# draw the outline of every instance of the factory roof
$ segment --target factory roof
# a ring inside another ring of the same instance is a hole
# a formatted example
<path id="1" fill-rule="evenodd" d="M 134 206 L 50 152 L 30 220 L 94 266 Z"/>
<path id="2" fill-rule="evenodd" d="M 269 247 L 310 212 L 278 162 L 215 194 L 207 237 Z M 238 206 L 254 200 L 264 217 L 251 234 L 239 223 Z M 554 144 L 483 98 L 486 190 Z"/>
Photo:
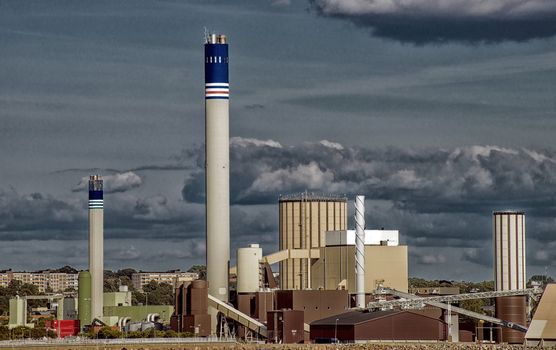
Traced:
<path id="1" fill-rule="evenodd" d="M 357 324 L 384 317 L 392 315 L 398 313 L 403 312 L 398 310 L 389 310 L 387 311 L 366 312 L 354 311 L 350 311 L 340 314 L 318 320 L 311 323 L 311 325 L 350 325 Z"/>
<path id="2" fill-rule="evenodd" d="M 301 193 L 296 193 L 284 195 L 279 195 L 279 201 L 303 201 L 301 200 L 310 201 L 347 201 L 346 195 L 329 194 L 310 192 L 299 192 Z"/>
<path id="3" fill-rule="evenodd" d="M 523 215 L 526 213 L 522 210 L 517 210 L 508 209 L 504 210 L 498 210 L 493 212 L 493 215 L 513 214 L 519 214 Z"/>
<path id="4" fill-rule="evenodd" d="M 408 313 L 415 314 L 420 316 L 429 318 L 436 319 L 436 318 L 428 316 L 418 312 L 413 312 L 406 310 L 387 310 L 385 311 L 366 312 L 364 311 L 350 311 L 340 314 L 318 320 L 311 322 L 311 326 L 326 325 L 354 325 L 364 323 L 370 321 L 403 313 Z"/>

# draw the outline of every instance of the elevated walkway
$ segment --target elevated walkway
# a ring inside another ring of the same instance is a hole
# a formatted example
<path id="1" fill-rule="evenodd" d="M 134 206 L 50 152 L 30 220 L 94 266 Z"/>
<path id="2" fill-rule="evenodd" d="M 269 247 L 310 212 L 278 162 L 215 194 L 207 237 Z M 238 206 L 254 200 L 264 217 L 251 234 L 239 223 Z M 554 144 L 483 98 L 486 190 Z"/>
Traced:
<path id="1" fill-rule="evenodd" d="M 232 306 L 208 294 L 209 307 L 210 306 L 214 308 L 223 314 L 227 317 L 237 322 L 243 326 L 267 339 L 267 328 L 264 324 L 240 311 L 236 309 Z"/>
<path id="2" fill-rule="evenodd" d="M 289 259 L 302 259 L 313 258 L 315 259 L 320 258 L 320 252 L 318 248 L 314 248 L 312 249 L 287 249 L 283 250 L 264 256 L 261 260 L 261 262 L 267 263 L 270 265 Z M 237 273 L 237 268 L 238 267 L 234 266 L 229 268 L 229 273 L 236 275 Z"/>
<path id="3" fill-rule="evenodd" d="M 406 293 L 402 292 L 392 289 L 385 289 L 385 291 L 401 298 L 410 299 L 417 299 L 424 304 L 426 304 L 456 313 L 495 324 L 523 332 L 527 332 L 527 327 L 500 319 L 471 311 L 465 309 L 440 302 L 436 301 L 428 300 L 428 298 L 421 298 L 413 294 Z M 528 294 L 530 290 L 521 290 L 522 294 Z"/>

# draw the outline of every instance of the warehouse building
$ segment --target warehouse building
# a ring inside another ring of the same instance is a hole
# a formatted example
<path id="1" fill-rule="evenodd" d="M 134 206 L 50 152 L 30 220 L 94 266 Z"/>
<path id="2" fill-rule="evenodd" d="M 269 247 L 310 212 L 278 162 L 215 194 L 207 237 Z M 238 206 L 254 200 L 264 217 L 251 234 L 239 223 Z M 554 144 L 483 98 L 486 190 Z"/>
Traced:
<path id="1" fill-rule="evenodd" d="M 447 341 L 447 326 L 445 322 L 440 319 L 421 314 L 417 312 L 403 310 L 401 311 L 388 311 L 366 312 L 351 311 L 319 320 L 310 323 L 310 337 L 313 341 L 321 339 L 338 339 L 339 341 L 360 342 L 375 340 L 397 340 L 401 341 L 412 340 Z"/>

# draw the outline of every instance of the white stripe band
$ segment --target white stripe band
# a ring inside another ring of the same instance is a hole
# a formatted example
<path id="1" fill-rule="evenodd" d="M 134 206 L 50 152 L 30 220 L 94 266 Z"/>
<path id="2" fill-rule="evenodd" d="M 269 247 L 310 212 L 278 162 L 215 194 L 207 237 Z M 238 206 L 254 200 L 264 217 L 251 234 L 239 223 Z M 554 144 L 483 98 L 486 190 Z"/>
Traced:
<path id="1" fill-rule="evenodd" d="M 206 83 L 205 85 L 206 87 L 217 86 L 225 86 L 229 87 L 229 83 Z"/>

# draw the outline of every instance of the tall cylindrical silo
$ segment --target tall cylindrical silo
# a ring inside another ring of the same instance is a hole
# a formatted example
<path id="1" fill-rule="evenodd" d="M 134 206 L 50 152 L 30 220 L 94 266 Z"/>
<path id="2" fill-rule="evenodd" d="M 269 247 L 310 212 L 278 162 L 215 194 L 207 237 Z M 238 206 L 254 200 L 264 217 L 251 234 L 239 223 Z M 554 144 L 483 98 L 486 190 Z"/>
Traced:
<path id="1" fill-rule="evenodd" d="M 260 288 L 260 261 L 262 258 L 262 248 L 260 248 L 258 244 L 252 244 L 248 247 L 240 248 L 237 251 L 237 293 L 251 293 L 258 292 Z"/>
<path id="2" fill-rule="evenodd" d="M 91 275 L 89 271 L 81 271 L 78 276 L 78 312 L 80 323 L 81 330 L 86 325 L 90 325 L 92 320 L 91 317 Z"/>
<path id="3" fill-rule="evenodd" d="M 281 196 L 279 200 L 279 249 L 311 249 L 324 247 L 326 238 L 325 231 L 342 230 L 347 230 L 347 200 L 346 196 L 322 195 L 304 192 L 299 194 Z M 311 289 L 311 278 L 310 274 L 311 264 L 311 259 L 296 258 L 282 261 L 279 265 L 281 289 Z"/>
<path id="4" fill-rule="evenodd" d="M 526 268 L 525 213 L 518 211 L 497 211 L 493 213 L 494 272 L 495 290 L 500 291 L 517 290 L 526 288 Z M 526 326 L 526 296 L 496 297 L 495 315 L 499 318 L 511 322 Z M 522 343 L 524 339 L 524 333 L 508 328 L 503 328 L 499 336 L 500 341 L 511 343 Z"/>

